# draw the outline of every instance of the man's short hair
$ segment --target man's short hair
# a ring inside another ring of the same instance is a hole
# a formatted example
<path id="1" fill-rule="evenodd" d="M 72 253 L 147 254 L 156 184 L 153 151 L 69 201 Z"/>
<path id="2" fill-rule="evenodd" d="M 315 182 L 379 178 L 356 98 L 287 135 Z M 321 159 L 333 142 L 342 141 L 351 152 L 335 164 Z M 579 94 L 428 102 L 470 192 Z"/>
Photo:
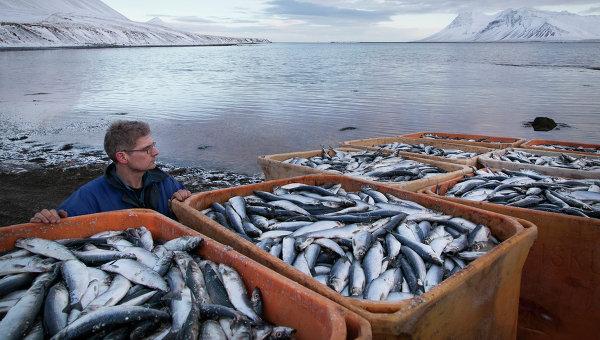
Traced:
<path id="1" fill-rule="evenodd" d="M 138 139 L 150 134 L 150 127 L 147 123 L 139 121 L 133 121 L 119 120 L 112 123 L 106 132 L 104 140 L 104 147 L 105 151 L 111 160 L 116 161 L 115 156 L 118 151 L 130 150 L 134 148 Z"/>

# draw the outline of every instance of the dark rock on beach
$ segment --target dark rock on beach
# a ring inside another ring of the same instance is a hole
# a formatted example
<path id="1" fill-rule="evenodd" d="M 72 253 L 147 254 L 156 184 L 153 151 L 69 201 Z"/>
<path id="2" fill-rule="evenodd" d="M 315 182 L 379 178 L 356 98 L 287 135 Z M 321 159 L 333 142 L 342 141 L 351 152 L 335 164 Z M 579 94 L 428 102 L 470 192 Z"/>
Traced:
<path id="1" fill-rule="evenodd" d="M 28 138 L 28 136 L 24 135 L 23 136 L 11 137 L 8 138 L 8 140 L 13 141 L 19 141 L 24 140 Z"/>
<path id="2" fill-rule="evenodd" d="M 69 143 L 64 145 L 58 150 L 63 151 L 67 151 L 73 149 L 74 145 L 75 144 Z"/>

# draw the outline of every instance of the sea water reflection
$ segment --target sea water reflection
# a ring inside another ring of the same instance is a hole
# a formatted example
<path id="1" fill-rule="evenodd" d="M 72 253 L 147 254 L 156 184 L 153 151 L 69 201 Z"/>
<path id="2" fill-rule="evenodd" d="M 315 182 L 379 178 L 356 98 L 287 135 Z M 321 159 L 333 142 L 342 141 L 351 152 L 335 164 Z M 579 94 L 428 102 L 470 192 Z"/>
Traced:
<path id="1" fill-rule="evenodd" d="M 600 43 L 440 44 L 274 44 L 253 46 L 97 49 L 76 49 L 0 52 L 0 152 L 13 152 L 28 142 L 59 147 L 69 142 L 82 147 L 100 148 L 105 127 L 110 121 L 121 118 L 149 120 L 161 152 L 161 159 L 174 164 L 257 173 L 256 156 L 263 154 L 314 149 L 322 145 L 334 145 L 343 140 L 427 130 L 466 132 L 532 138 L 546 138 L 600 142 L 600 63 Z M 541 114 L 572 126 L 548 133 L 535 133 L 521 123 Z M 20 136 L 27 136 L 26 140 L 9 141 Z M 352 125 L 356 130 L 338 131 Z"/>

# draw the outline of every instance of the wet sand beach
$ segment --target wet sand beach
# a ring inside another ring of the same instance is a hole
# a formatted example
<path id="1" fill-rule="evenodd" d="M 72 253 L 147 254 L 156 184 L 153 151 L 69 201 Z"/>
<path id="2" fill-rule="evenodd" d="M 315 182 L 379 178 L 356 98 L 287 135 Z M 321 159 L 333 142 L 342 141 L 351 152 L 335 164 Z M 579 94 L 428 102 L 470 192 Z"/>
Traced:
<path id="1" fill-rule="evenodd" d="M 106 164 L 97 163 L 78 167 L 57 166 L 32 169 L 18 173 L 0 172 L 0 183 L 2 190 L 0 190 L 0 226 L 6 226 L 15 224 L 26 223 L 38 211 L 45 208 L 55 208 L 75 190 L 90 180 L 103 175 Z M 260 181 L 259 176 L 249 176 L 232 173 L 189 168 L 175 168 L 167 166 L 160 167 L 173 175 L 189 189 L 192 193 L 252 183 Z"/>

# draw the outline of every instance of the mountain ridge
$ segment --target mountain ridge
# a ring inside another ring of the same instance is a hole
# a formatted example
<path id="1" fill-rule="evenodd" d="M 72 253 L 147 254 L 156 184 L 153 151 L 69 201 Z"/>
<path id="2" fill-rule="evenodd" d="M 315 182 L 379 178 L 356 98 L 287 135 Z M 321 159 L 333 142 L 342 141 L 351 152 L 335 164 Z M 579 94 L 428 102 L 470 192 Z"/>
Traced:
<path id="1" fill-rule="evenodd" d="M 545 11 L 528 8 L 514 9 L 510 8 L 493 15 L 474 12 L 462 12 L 447 26 L 440 31 L 420 41 L 421 42 L 495 42 L 502 41 L 509 42 L 532 41 L 583 41 L 600 39 L 600 16 L 594 15 L 585 16 L 572 13 L 566 11 L 558 12 Z"/>
<path id="2" fill-rule="evenodd" d="M 207 35 L 183 31 L 159 24 L 155 21 L 147 23 L 132 21 L 100 0 L 44 0 L 43 2 L 34 0 L 0 0 L 0 48 L 44 48 L 67 47 L 88 47 L 171 46 L 220 45 L 269 43 L 268 39 L 252 38 L 239 38 Z"/>

